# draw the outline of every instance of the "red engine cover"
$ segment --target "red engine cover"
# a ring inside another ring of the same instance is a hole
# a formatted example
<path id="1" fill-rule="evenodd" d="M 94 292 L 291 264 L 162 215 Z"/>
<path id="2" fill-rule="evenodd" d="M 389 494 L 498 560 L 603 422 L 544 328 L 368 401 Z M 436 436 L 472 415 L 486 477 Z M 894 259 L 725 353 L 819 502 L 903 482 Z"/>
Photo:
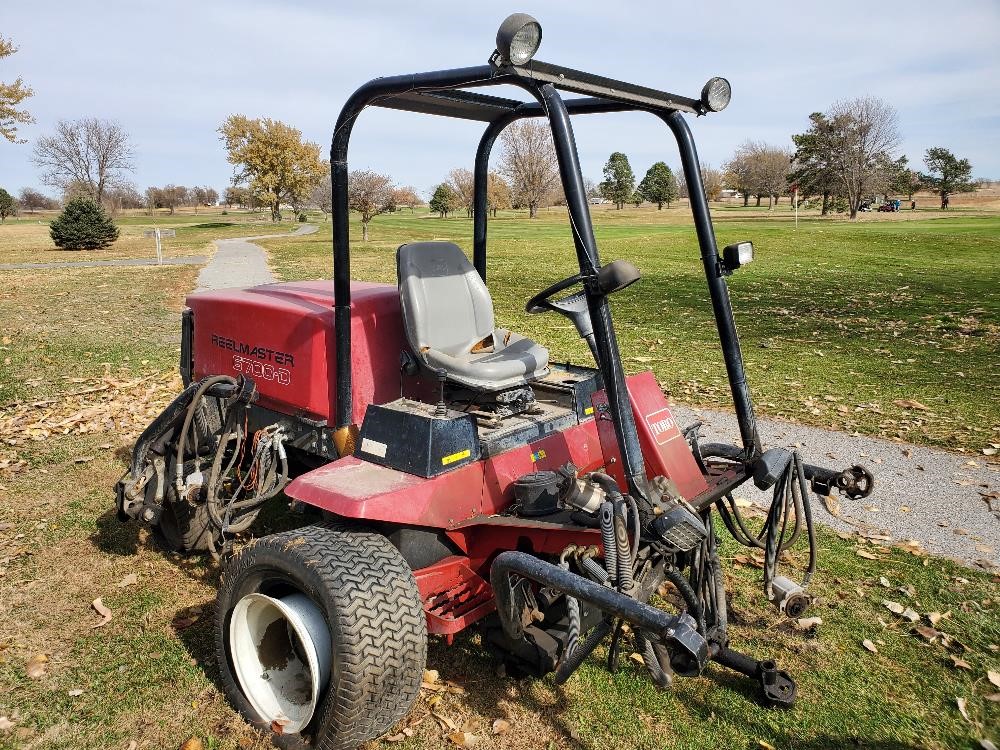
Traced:
<path id="1" fill-rule="evenodd" d="M 666 400 L 652 373 L 647 371 L 628 377 L 626 381 L 647 475 L 651 479 L 662 475 L 672 480 L 683 497 L 690 500 L 708 489 L 707 483 L 667 404 Z M 608 466 L 607 472 L 616 479 L 623 490 L 627 489 L 621 465 L 621 460 L 613 423 L 602 415 L 606 414 L 607 398 L 605 391 L 598 391 L 592 398 L 598 417 L 598 431 L 605 458 L 615 458 Z"/>
<path id="2" fill-rule="evenodd" d="M 207 291 L 188 295 L 187 302 L 194 315 L 193 359 L 195 379 L 211 375 L 244 373 L 251 376 L 259 389 L 261 405 L 286 413 L 332 422 L 335 406 L 335 355 L 333 321 L 333 287 L 331 281 L 273 283 L 251 288 Z M 353 422 L 360 425 L 368 404 L 387 402 L 399 397 L 400 381 L 399 354 L 406 347 L 397 288 L 391 285 L 351 282 Z"/>

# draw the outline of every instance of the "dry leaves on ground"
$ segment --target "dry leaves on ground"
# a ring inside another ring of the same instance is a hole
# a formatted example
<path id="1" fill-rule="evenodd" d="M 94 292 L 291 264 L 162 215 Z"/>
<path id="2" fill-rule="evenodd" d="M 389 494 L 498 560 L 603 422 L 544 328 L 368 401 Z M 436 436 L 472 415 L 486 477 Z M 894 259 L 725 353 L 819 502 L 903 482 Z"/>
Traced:
<path id="1" fill-rule="evenodd" d="M 107 606 L 103 604 L 102 599 L 99 597 L 93 601 L 91 607 L 103 618 L 97 624 L 92 625 L 92 629 L 100 628 L 109 623 L 113 619 L 113 615 L 111 611 Z"/>
<path id="2" fill-rule="evenodd" d="M 38 653 L 31 657 L 26 664 L 26 675 L 31 679 L 39 679 L 46 675 L 46 666 L 49 660 L 47 654 L 43 653 Z"/>

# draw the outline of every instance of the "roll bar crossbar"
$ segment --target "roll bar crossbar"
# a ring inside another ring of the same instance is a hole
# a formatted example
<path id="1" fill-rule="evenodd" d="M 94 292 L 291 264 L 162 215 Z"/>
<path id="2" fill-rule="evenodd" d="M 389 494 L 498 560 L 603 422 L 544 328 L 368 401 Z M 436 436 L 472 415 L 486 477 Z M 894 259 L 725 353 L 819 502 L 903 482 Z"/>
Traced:
<path id="1" fill-rule="evenodd" d="M 584 278 L 593 277 L 601 267 L 570 119 L 571 115 L 643 110 L 660 118 L 672 131 L 679 149 L 714 314 L 740 428 L 746 461 L 755 458 L 761 449 L 731 305 L 703 187 L 699 162 L 692 135 L 682 113 L 705 114 L 708 110 L 697 100 L 535 61 L 523 66 L 486 65 L 374 79 L 358 88 L 340 111 L 331 143 L 336 393 L 335 429 L 350 428 L 352 419 L 349 216 L 347 155 L 351 133 L 358 115 L 367 105 L 488 123 L 476 153 L 474 173 L 474 221 L 473 262 L 479 274 L 486 279 L 487 191 L 489 157 L 495 141 L 507 126 L 523 118 L 547 117 L 552 132 L 580 270 Z M 644 496 L 645 476 L 640 446 L 628 396 L 607 297 L 587 287 L 587 298 L 600 358 L 597 363 L 603 378 L 630 491 Z M 527 92 L 535 101 L 522 101 L 464 90 L 510 84 Z M 559 89 L 588 95 L 563 99 Z"/>

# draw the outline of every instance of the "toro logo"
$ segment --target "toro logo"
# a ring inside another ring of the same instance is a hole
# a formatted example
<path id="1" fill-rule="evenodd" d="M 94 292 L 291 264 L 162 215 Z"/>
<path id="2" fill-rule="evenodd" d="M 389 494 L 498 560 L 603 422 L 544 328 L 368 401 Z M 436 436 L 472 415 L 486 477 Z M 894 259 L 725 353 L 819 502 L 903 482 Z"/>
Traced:
<path id="1" fill-rule="evenodd" d="M 647 415 L 645 419 L 652 433 L 654 439 L 657 444 L 661 445 L 665 444 L 676 437 L 680 434 L 675 421 L 669 409 L 665 408 Z"/>

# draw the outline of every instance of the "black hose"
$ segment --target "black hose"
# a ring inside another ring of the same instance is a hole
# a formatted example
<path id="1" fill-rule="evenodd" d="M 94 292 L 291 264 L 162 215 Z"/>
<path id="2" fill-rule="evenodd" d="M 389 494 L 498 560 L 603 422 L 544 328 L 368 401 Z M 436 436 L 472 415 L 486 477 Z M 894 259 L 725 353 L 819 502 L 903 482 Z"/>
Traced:
<path id="1" fill-rule="evenodd" d="M 613 627 L 612 622 L 608 619 L 603 619 L 591 632 L 589 636 L 576 648 L 572 654 L 562 661 L 556 671 L 555 682 L 558 686 L 565 683 L 586 659 L 612 631 Z"/>

